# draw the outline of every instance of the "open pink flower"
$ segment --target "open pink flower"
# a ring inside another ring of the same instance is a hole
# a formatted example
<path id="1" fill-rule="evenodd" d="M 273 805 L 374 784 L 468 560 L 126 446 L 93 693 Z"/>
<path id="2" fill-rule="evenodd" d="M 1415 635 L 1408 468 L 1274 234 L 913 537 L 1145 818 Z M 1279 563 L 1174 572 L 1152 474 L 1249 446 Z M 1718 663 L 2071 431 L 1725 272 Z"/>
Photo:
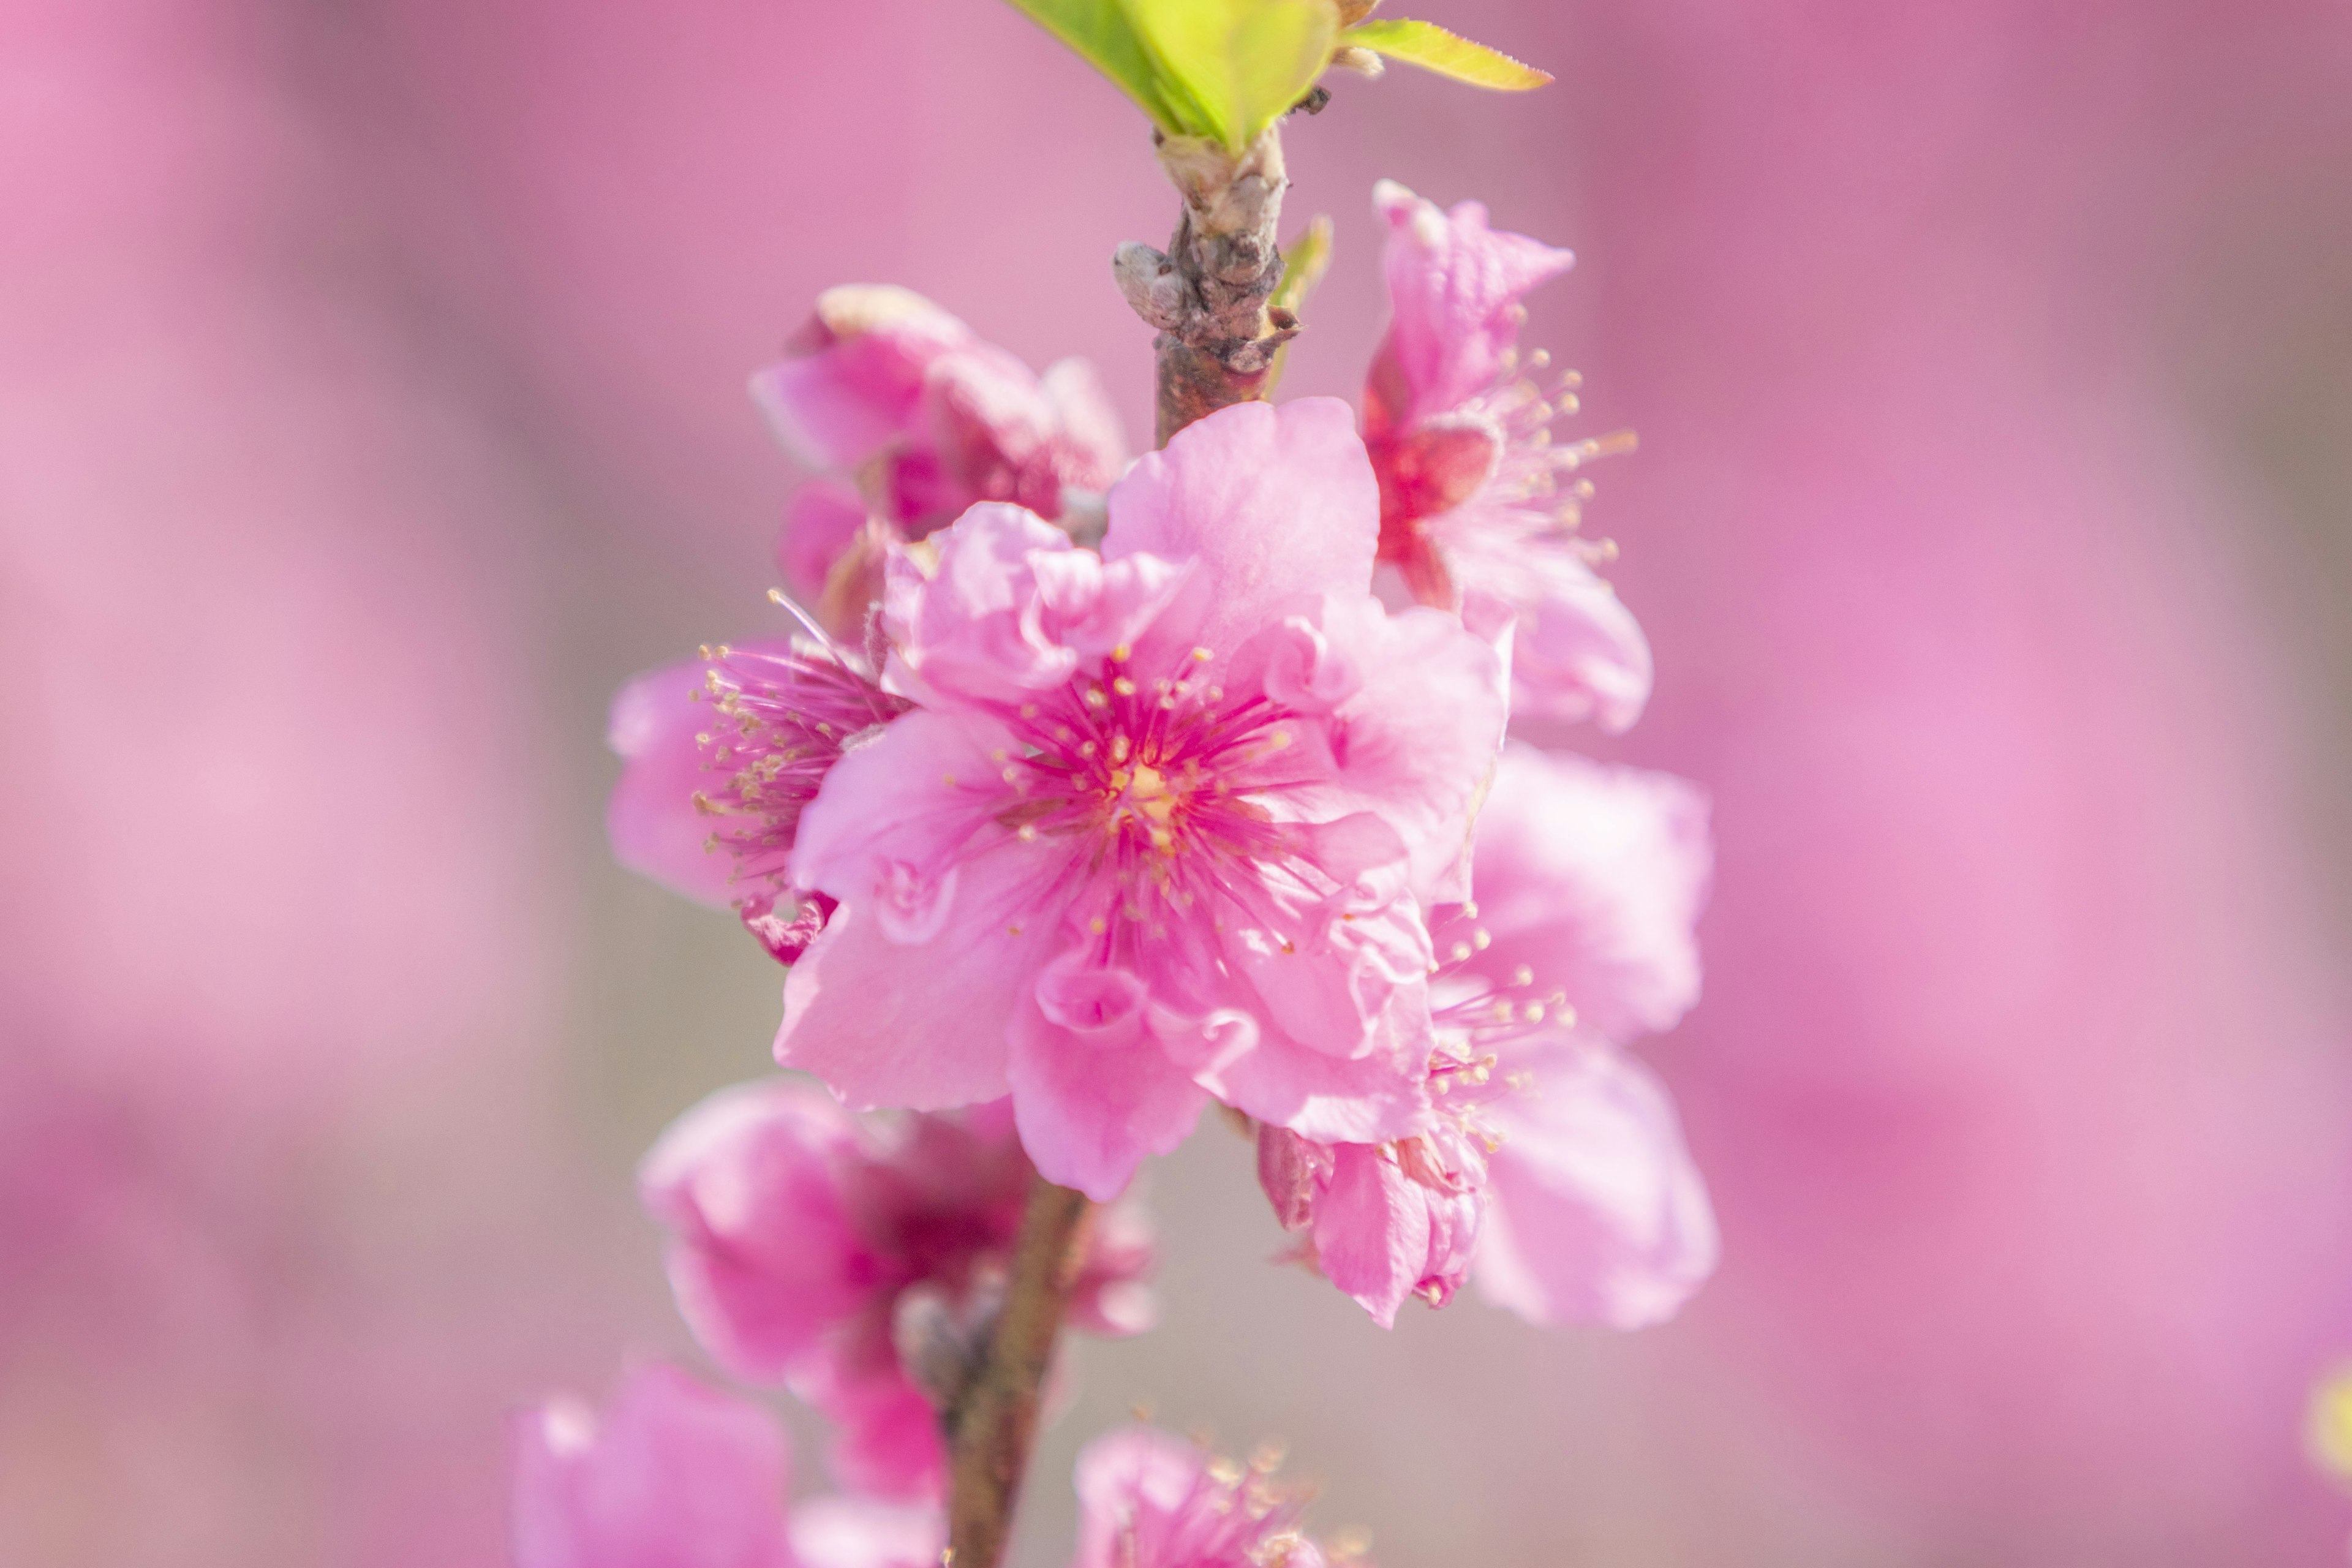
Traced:
<path id="1" fill-rule="evenodd" d="M 1369 591 L 1378 530 L 1377 486 L 1344 404 L 1312 400 L 1229 407 L 1189 427 L 1113 489 L 1100 557 L 1017 507 L 982 505 L 921 548 L 893 552 L 883 623 L 893 646 L 887 681 L 919 705 L 836 763 L 800 822 L 793 883 L 841 907 L 788 980 L 777 1059 L 817 1073 L 851 1105 L 950 1106 L 1012 1095 L 1022 1141 L 1045 1175 L 1103 1199 L 1117 1194 L 1144 1154 L 1174 1147 L 1211 1093 L 1253 1116 L 1327 1142 L 1378 1142 L 1417 1131 L 1429 1118 L 1423 1079 L 1431 1042 L 1424 900 L 1460 894 L 1472 799 L 1492 767 L 1505 715 L 1500 661 L 1490 646 L 1434 610 L 1387 616 Z"/>
<path id="2" fill-rule="evenodd" d="M 1364 1561 L 1339 1547 L 1328 1551 L 1300 1528 L 1306 1492 L 1274 1481 L 1272 1458 L 1256 1457 L 1246 1466 L 1219 1458 L 1201 1446 L 1149 1426 L 1136 1426 L 1112 1431 L 1092 1441 L 1080 1454 L 1075 1476 L 1081 1517 L 1074 1568 L 1324 1568 L 1327 1563 Z"/>
<path id="3" fill-rule="evenodd" d="M 978 338 L 964 323 L 919 295 L 892 286 L 854 285 L 827 289 L 783 360 L 753 377 L 751 394 L 782 443 L 809 468 L 848 477 L 813 483 L 793 498 L 777 551 L 788 588 L 838 633 L 853 635 L 879 588 L 882 562 L 889 544 L 922 538 L 981 501 L 1010 501 L 1051 520 L 1097 502 L 1125 463 L 1125 445 L 1116 415 L 1092 367 L 1085 360 L 1064 359 L 1037 375 L 1017 357 Z"/>
<path id="4" fill-rule="evenodd" d="M 1490 230 L 1483 205 L 1465 201 L 1447 213 L 1391 181 L 1375 187 L 1375 206 L 1391 226 L 1384 259 L 1394 319 L 1369 374 L 1364 399 L 1364 432 L 1381 486 L 1381 559 L 1397 568 L 1415 600 L 1459 611 L 1475 630 L 1514 624 L 1514 712 L 1570 721 L 1593 718 L 1612 733 L 1632 725 L 1647 700 L 1652 676 L 1650 650 L 1637 623 L 1591 564 L 1609 552 L 1574 536 L 1588 484 L 1569 478 L 1587 461 L 1627 445 L 1622 438 L 1554 444 L 1548 423 L 1576 405 L 1572 395 L 1555 401 L 1522 376 L 1515 345 L 1526 291 L 1572 266 L 1572 255 L 1522 236 Z"/>
<path id="5" fill-rule="evenodd" d="M 800 816 L 846 743 L 906 710 L 906 702 L 883 691 L 850 656 L 808 639 L 769 639 L 704 651 L 704 658 L 641 675 L 615 694 L 607 742 L 625 762 L 608 806 L 608 837 L 620 862 L 702 902 L 730 905 L 774 957 L 789 963 L 813 939 L 829 906 L 821 897 L 806 903 L 792 920 L 774 912 L 779 900 L 789 901 L 785 873 Z"/>
<path id="6" fill-rule="evenodd" d="M 1028 1169 L 1002 1102 L 961 1114 L 852 1117 L 817 1085 L 778 1079 L 724 1090 L 684 1115 L 646 1159 L 639 1180 L 646 1206 L 674 1233 L 668 1271 L 682 1311 L 702 1344 L 724 1368 L 751 1383 L 784 1383 L 840 1426 L 833 1464 L 846 1486 L 885 1495 L 938 1495 L 944 1468 L 934 1404 L 925 1384 L 952 1376 L 997 1304 L 1023 1210 Z M 1069 1310 L 1076 1327 L 1120 1335 L 1150 1327 L 1154 1307 L 1142 1281 L 1153 1264 L 1150 1227 L 1139 1209 L 1125 1204 L 1099 1212 Z"/>
<path id="7" fill-rule="evenodd" d="M 783 1433 L 772 1414 L 740 1398 L 713 1390 L 667 1364 L 650 1363 L 628 1371 L 603 1416 L 579 1400 L 561 1397 L 518 1417 L 514 1428 L 513 1551 L 516 1568 L 929 1568 L 938 1562 L 945 1533 L 936 1510 L 898 1508 L 851 1498 L 815 1498 L 786 1512 L 789 1458 Z"/>
<path id="8" fill-rule="evenodd" d="M 1478 901 L 1439 910 L 1433 922 L 1441 968 L 1433 983 L 1440 1044 L 1431 1061 L 1437 1119 L 1432 1131 L 1377 1147 L 1315 1145 L 1275 1128 L 1260 1129 L 1260 1180 L 1285 1227 L 1301 1234 L 1304 1254 L 1385 1325 L 1412 1293 L 1441 1305 L 1473 1266 L 1483 1295 L 1536 1322 L 1593 1321 L 1630 1329 L 1668 1318 L 1713 1269 L 1717 1244 L 1711 1209 L 1663 1087 L 1617 1046 L 1675 1024 L 1697 998 L 1699 973 L 1693 928 L 1705 897 L 1711 859 L 1703 799 L 1681 780 L 1511 745 L 1483 809 L 1474 869 Z"/>

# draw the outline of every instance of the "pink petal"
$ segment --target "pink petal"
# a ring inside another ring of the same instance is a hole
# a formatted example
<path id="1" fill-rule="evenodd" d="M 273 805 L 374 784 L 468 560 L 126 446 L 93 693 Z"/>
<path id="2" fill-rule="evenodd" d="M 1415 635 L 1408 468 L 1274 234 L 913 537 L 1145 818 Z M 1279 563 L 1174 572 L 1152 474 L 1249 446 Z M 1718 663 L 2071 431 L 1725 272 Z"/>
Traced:
<path id="1" fill-rule="evenodd" d="M 1143 1156 L 1171 1152 L 1189 1134 L 1208 1097 L 1168 1056 L 1145 1023 L 1147 995 L 1139 978 L 1064 954 L 1038 974 L 1029 1003 L 1014 1015 L 1009 1075 L 1023 1145 L 1045 1179 L 1076 1188 L 1100 1202 L 1112 1201 L 1124 1190 Z"/>
<path id="2" fill-rule="evenodd" d="M 828 481 L 816 481 L 801 487 L 788 501 L 783 523 L 776 542 L 775 560 L 786 591 L 803 605 L 821 606 L 831 574 L 863 530 L 867 515 L 866 504 L 852 487 Z"/>
<path id="3" fill-rule="evenodd" d="M 783 1520 L 788 1457 L 782 1429 L 765 1410 L 704 1386 L 674 1368 L 654 1363 L 628 1372 L 603 1417 L 575 1401 L 559 1401 L 519 1417 L 514 1427 L 514 1561 L 518 1568 L 793 1568 Z"/>
<path id="4" fill-rule="evenodd" d="M 814 1085 L 781 1080 L 735 1087 L 710 1097 L 675 1122 L 639 1166 L 640 1201 L 674 1236 L 667 1267 L 681 1312 L 706 1350 L 731 1373 L 753 1382 L 778 1382 L 817 1345 L 824 1331 L 856 1315 L 866 1300 L 872 1261 L 844 1205 L 838 1166 L 855 1154 L 856 1126 L 828 1093 Z"/>
<path id="5" fill-rule="evenodd" d="M 1351 1059 L 1311 1049 L 1278 1035 L 1266 1035 L 1247 1050 L 1195 1073 L 1196 1079 L 1222 1101 L 1259 1121 L 1284 1127 L 1318 1142 L 1379 1142 L 1416 1132 L 1427 1124 L 1430 1113 L 1423 1080 L 1427 1054 L 1427 1006 L 1418 992 L 1398 1003 L 1395 1011 L 1419 1014 L 1419 1049 L 1392 1047 Z M 1389 1040 L 1411 1038 L 1408 1029 L 1388 1025 Z"/>
<path id="6" fill-rule="evenodd" d="M 776 1059 L 815 1073 L 850 1105 L 934 1109 L 992 1100 L 1006 1092 L 1004 1027 L 1054 934 L 1031 918 L 1041 871 L 1034 855 L 993 821 L 1002 786 L 992 753 L 1012 743 L 1007 732 L 989 720 L 917 710 L 842 758 L 802 817 L 793 862 L 795 879 L 841 900 L 841 907 L 788 977 Z"/>
<path id="7" fill-rule="evenodd" d="M 1456 406 L 1495 382 L 1519 326 L 1515 308 L 1527 291 L 1573 266 L 1573 255 L 1517 234 L 1490 230 L 1484 205 L 1464 201 L 1447 214 L 1393 182 L 1384 181 L 1375 187 L 1374 206 L 1391 226 L 1383 259 L 1393 315 L 1368 394 L 1368 422 L 1376 430 L 1404 427 Z"/>
<path id="8" fill-rule="evenodd" d="M 1379 535 L 1379 489 L 1347 405 L 1332 398 L 1307 398 L 1279 405 L 1249 402 L 1220 410 L 1181 431 L 1163 450 L 1141 458 L 1109 493 L 1106 560 L 1147 552 L 1176 563 L 1198 558 L 1210 585 L 1210 607 L 1199 638 L 1219 655 L 1275 616 L 1277 608 L 1306 594 L 1368 594 Z"/>
<path id="9" fill-rule="evenodd" d="M 1715 1268 L 1719 1245 L 1710 1205 L 1665 1090 L 1642 1065 L 1607 1047 L 1562 1046 L 1541 1058 L 1533 1089 L 1500 1101 L 1489 1110 L 1505 1141 L 1490 1160 L 1488 1219 L 1476 1263 L 1477 1285 L 1488 1300 L 1538 1323 L 1596 1321 L 1626 1330 L 1671 1317 Z"/>
<path id="10" fill-rule="evenodd" d="M 937 1506 L 897 1506 L 849 1496 L 820 1496 L 804 1500 L 793 1509 L 789 1525 L 790 1545 L 802 1568 L 936 1568 L 947 1542 L 944 1519 Z"/>
<path id="11" fill-rule="evenodd" d="M 754 374 L 750 393 L 779 439 L 803 465 L 815 470 L 854 468 L 916 425 L 925 371 L 941 354 L 977 342 L 964 324 L 932 303 L 904 289 L 854 285 L 826 291 L 804 335 L 807 351 Z M 839 332 L 825 323 L 830 317 L 850 330 Z"/>
<path id="12" fill-rule="evenodd" d="M 827 1462 L 837 1479 L 851 1490 L 891 1499 L 929 1500 L 945 1494 L 946 1456 L 940 1432 L 938 1413 L 924 1395 L 900 1372 L 895 1360 L 879 1368 L 854 1368 L 836 1358 L 811 1365 L 793 1384 L 794 1393 L 835 1426 Z"/>
<path id="13" fill-rule="evenodd" d="M 1009 701 L 1065 681 L 1076 667 L 1076 655 L 1048 636 L 1032 557 L 1047 559 L 1073 551 L 1068 536 L 1024 508 L 987 502 L 974 507 L 930 541 L 937 554 L 929 566 L 906 551 L 893 551 L 887 572 L 883 623 L 895 646 L 894 668 L 903 666 L 936 694 Z"/>
<path id="14" fill-rule="evenodd" d="M 1361 1305 L 1384 1327 L 1392 1326 L 1396 1312 L 1421 1279 L 1430 1253 L 1431 1223 L 1428 1205 L 1417 1188 L 1376 1148 L 1349 1142 L 1332 1150 L 1333 1168 L 1329 1182 L 1316 1201 L 1312 1231 L 1318 1265 L 1333 1284 Z"/>
<path id="15" fill-rule="evenodd" d="M 923 400 L 924 430 L 946 476 L 966 505 L 982 500 L 1014 503 L 1049 518 L 1060 515 L 1060 484 L 1054 445 L 1059 416 L 1033 371 L 1015 355 L 988 343 L 979 343 L 939 358 L 927 370 Z"/>
<path id="16" fill-rule="evenodd" d="M 1524 965 L 1538 991 L 1562 990 L 1581 1027 L 1619 1044 L 1673 1026 L 1699 997 L 1700 968 L 1694 926 L 1707 895 L 1712 860 L 1706 798 L 1696 787 L 1671 775 L 1602 764 L 1514 742 L 1507 748 L 1481 815 L 1475 871 L 1479 921 L 1493 942 L 1465 967 L 1500 985 Z"/>
<path id="17" fill-rule="evenodd" d="M 1443 612 L 1415 607 L 1390 616 L 1370 598 L 1351 600 L 1333 595 L 1311 614 L 1332 652 L 1359 672 L 1355 690 L 1335 712 L 1325 779 L 1289 795 L 1302 811 L 1327 817 L 1360 812 L 1373 812 L 1401 832 L 1408 847 L 1413 889 L 1428 901 L 1459 899 L 1465 885 L 1472 810 L 1499 755 L 1507 711 L 1504 666 L 1495 646 Z M 1276 656 L 1280 639 L 1296 640 L 1289 628 L 1278 628 L 1245 646 L 1234 660 L 1234 679 Z"/>
<path id="18" fill-rule="evenodd" d="M 1652 653 L 1640 624 L 1614 590 L 1566 543 L 1524 539 L 1514 531 L 1481 530 L 1480 509 L 1474 504 L 1440 521 L 1439 538 L 1463 595 L 1465 620 L 1476 629 L 1516 618 L 1512 675 L 1514 714 L 1572 722 L 1593 721 L 1607 733 L 1621 733 L 1639 720 L 1654 682 Z"/>
<path id="19" fill-rule="evenodd" d="M 726 908 L 741 890 L 733 880 L 733 857 L 709 847 L 712 822 L 696 808 L 694 796 L 714 781 L 695 740 L 713 722 L 713 710 L 704 700 L 706 661 L 675 664 L 638 676 L 616 692 L 611 709 L 606 742 L 625 764 L 608 804 L 606 826 L 613 851 L 619 863 L 701 902 Z M 789 652 L 789 642 L 772 638 L 740 645 L 752 651 Z"/>
<path id="20" fill-rule="evenodd" d="M 1044 372 L 1040 383 L 1055 411 L 1059 428 L 1056 449 L 1058 473 L 1063 485 L 1095 492 L 1106 491 L 1118 478 L 1127 460 L 1127 443 L 1118 413 L 1093 363 L 1075 356 L 1055 362 Z"/>

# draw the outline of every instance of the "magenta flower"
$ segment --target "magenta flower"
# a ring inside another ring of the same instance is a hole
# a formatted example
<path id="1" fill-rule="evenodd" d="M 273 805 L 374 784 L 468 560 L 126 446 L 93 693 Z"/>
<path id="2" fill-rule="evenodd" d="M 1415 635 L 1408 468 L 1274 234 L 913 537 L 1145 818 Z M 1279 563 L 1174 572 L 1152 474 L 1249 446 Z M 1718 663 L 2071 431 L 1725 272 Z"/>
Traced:
<path id="1" fill-rule="evenodd" d="M 1316 399 L 1227 408 L 1189 427 L 1113 489 L 1100 557 L 1019 508 L 982 505 L 921 549 L 894 552 L 883 623 L 894 645 L 888 681 L 919 704 L 836 764 L 800 822 L 793 885 L 839 900 L 839 911 L 789 978 L 777 1059 L 817 1073 L 850 1104 L 935 1108 L 1012 1096 L 1022 1141 L 1045 1176 L 1103 1199 L 1117 1194 L 1144 1154 L 1173 1148 L 1211 1094 L 1256 1118 L 1328 1142 L 1378 1142 L 1416 1131 L 1429 1121 L 1426 900 L 1460 894 L 1471 804 L 1496 755 L 1505 715 L 1500 661 L 1493 648 L 1437 611 L 1385 615 L 1370 589 L 1378 531 L 1378 488 L 1343 404 Z"/>
<path id="2" fill-rule="evenodd" d="M 1375 206 L 1391 226 L 1384 259 L 1394 319 L 1371 366 L 1364 395 L 1364 433 L 1381 486 L 1381 553 L 1419 602 L 1458 611 L 1474 629 L 1489 632 L 1514 623 L 1513 712 L 1573 721 L 1592 718 L 1612 733 L 1631 726 L 1646 702 L 1652 679 L 1651 652 L 1637 623 L 1591 564 L 1610 552 L 1575 536 L 1587 483 L 1570 479 L 1585 462 L 1627 445 L 1622 438 L 1553 443 L 1549 421 L 1576 405 L 1572 395 L 1555 401 L 1520 375 L 1514 341 L 1525 315 L 1522 295 L 1572 266 L 1572 255 L 1522 236 L 1490 230 L 1483 205 L 1465 201 L 1447 213 L 1391 181 L 1375 187 Z"/>
<path id="3" fill-rule="evenodd" d="M 1066 358 L 1039 374 L 920 295 L 893 286 L 853 285 L 826 290 L 784 360 L 752 377 L 751 394 L 782 443 L 809 468 L 849 477 L 805 486 L 790 502 L 777 555 L 788 588 L 839 635 L 854 636 L 878 588 L 888 545 L 923 538 L 980 501 L 1010 501 L 1051 521 L 1095 505 L 1125 464 L 1125 443 L 1115 411 L 1087 362 Z"/>
<path id="4" fill-rule="evenodd" d="M 706 1386 L 674 1368 L 655 1363 L 627 1372 L 603 1416 L 579 1401 L 562 1397 L 518 1417 L 514 1428 L 513 1551 L 516 1568 L 932 1568 L 944 1543 L 944 1531 L 934 1509 L 902 1509 L 851 1498 L 814 1498 L 785 1512 L 790 1455 L 774 1416 L 758 1406 Z"/>
<path id="5" fill-rule="evenodd" d="M 1507 748 L 1483 811 L 1474 871 L 1480 900 L 1440 911 L 1433 924 L 1442 967 L 1433 985 L 1441 1046 L 1432 1059 L 1432 1090 L 1442 1115 L 1430 1131 L 1379 1146 L 1319 1146 L 1275 1128 L 1260 1129 L 1260 1180 L 1282 1224 L 1302 1236 L 1301 1254 L 1386 1325 L 1409 1294 L 1443 1305 L 1473 1266 L 1483 1295 L 1536 1322 L 1593 1321 L 1630 1329 L 1668 1318 L 1713 1269 L 1717 1249 L 1712 1212 L 1663 1088 L 1617 1045 L 1673 1026 L 1697 998 L 1699 973 L 1693 927 L 1704 900 L 1711 860 L 1703 799 L 1681 780 L 1514 745 Z"/>
<path id="6" fill-rule="evenodd" d="M 607 809 L 608 837 L 620 862 L 700 901 L 731 906 L 774 957 L 790 963 L 814 938 L 830 905 L 822 897 L 805 902 L 793 919 L 776 914 L 779 900 L 790 902 L 785 870 L 801 814 L 847 743 L 905 710 L 908 703 L 883 691 L 851 657 L 838 650 L 797 637 L 704 650 L 705 658 L 641 675 L 615 694 L 607 742 L 625 762 Z"/>
<path id="7" fill-rule="evenodd" d="M 1272 1458 L 1257 1457 L 1245 1466 L 1218 1458 L 1200 1446 L 1148 1426 L 1135 1426 L 1109 1432 L 1091 1442 L 1080 1454 L 1075 1477 L 1081 1513 L 1074 1568 L 1325 1568 L 1326 1563 L 1364 1561 L 1341 1547 L 1328 1550 L 1300 1528 L 1306 1493 L 1274 1481 Z"/>
<path id="8" fill-rule="evenodd" d="M 927 1363 L 967 1347 L 994 1308 L 1021 1219 L 1028 1169 L 1002 1102 L 954 1115 L 851 1116 L 818 1086 L 779 1079 L 725 1090 L 684 1115 L 646 1159 L 639 1178 L 645 1205 L 673 1232 L 668 1271 L 681 1310 L 704 1347 L 728 1371 L 752 1383 L 785 1384 L 840 1426 L 833 1466 L 846 1486 L 883 1495 L 939 1495 L 944 1465 L 928 1381 L 955 1372 Z M 1068 1321 L 1097 1333 L 1129 1334 L 1150 1326 L 1154 1306 L 1143 1282 L 1154 1260 L 1149 1223 L 1138 1208 L 1120 1205 L 1097 1213 Z"/>

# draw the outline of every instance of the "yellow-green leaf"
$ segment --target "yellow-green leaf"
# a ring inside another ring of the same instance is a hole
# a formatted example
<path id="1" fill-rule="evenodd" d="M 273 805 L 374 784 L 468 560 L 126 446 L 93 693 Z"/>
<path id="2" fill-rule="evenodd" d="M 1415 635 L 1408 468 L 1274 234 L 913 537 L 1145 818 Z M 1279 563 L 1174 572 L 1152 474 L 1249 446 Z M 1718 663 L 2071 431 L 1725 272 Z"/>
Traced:
<path id="1" fill-rule="evenodd" d="M 1311 219 L 1307 228 L 1281 249 L 1286 266 L 1283 277 L 1269 300 L 1270 307 L 1297 313 L 1308 295 L 1329 268 L 1334 230 L 1330 217 L 1319 215 Z"/>
<path id="2" fill-rule="evenodd" d="M 1129 20 L 1121 0 L 1009 0 L 1014 5 L 1096 68 L 1141 107 L 1160 128 L 1170 134 L 1205 134 L 1209 132 L 1170 99 L 1156 63 Z"/>
<path id="3" fill-rule="evenodd" d="M 1122 0 L 1128 19 L 1159 69 L 1160 90 L 1181 116 L 1200 116 L 1192 133 L 1212 136 L 1233 152 L 1240 152 L 1307 92 L 1327 65 L 1339 33 L 1337 0 Z"/>
<path id="4" fill-rule="evenodd" d="M 1473 85 L 1500 90 L 1525 90 L 1544 85 L 1554 79 L 1548 73 L 1427 22 L 1405 18 L 1370 19 L 1345 30 L 1339 41 Z"/>
<path id="5" fill-rule="evenodd" d="M 1270 308 L 1298 314 L 1307 296 L 1328 270 L 1331 258 L 1334 230 L 1330 217 L 1318 215 L 1310 221 L 1307 228 L 1281 249 L 1286 266 L 1283 277 L 1268 301 Z M 1266 394 L 1269 397 L 1281 380 L 1291 344 L 1287 341 L 1276 348 L 1267 377 Z"/>

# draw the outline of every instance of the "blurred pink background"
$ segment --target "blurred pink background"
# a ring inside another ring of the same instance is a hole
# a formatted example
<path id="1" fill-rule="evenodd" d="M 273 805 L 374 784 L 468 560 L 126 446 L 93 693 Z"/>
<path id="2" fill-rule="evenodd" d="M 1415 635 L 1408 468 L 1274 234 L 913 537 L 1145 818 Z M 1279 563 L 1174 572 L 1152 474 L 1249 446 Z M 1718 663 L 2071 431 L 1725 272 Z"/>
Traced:
<path id="1" fill-rule="evenodd" d="M 1657 700 L 1616 753 L 1707 784 L 1721 843 L 1706 1003 L 1656 1049 L 1722 1211 L 1725 1268 L 1681 1322 L 1634 1337 L 1538 1332 L 1470 1300 L 1382 1333 L 1332 1291 L 1281 1269 L 1244 1147 L 1213 1127 L 1148 1174 L 1167 1237 L 1162 1330 L 1082 1352 L 1083 1393 L 1040 1457 L 1022 1561 L 1065 1559 L 1070 1455 L 1139 1398 L 1237 1445 L 1276 1432 L 1328 1486 L 1321 1520 L 1371 1526 L 1383 1563 L 2235 1565 L 2340 1561 L 2352 1514 L 2297 1453 L 2303 1389 L 2352 1343 L 2352 13 L 2334 0 L 1995 3 L 1433 0 L 1412 9 L 1558 70 L 1553 89 L 1505 100 L 1397 71 L 1289 132 L 1293 214 L 1332 213 L 1339 247 L 1285 390 L 1352 393 L 1380 326 L 1370 184 L 1383 174 L 1580 252 L 1579 270 L 1538 297 L 1530 338 L 1587 373 L 1586 430 L 1640 429 L 1589 514 L 1658 650 Z M 1173 221 L 1136 114 L 999 0 L 709 0 L 664 6 L 533 0 L 9 0 L 0 26 L 0 1562 L 68 1565 L 485 1565 L 503 1561 L 503 1412 L 559 1384 L 596 1392 L 628 1350 L 685 1349 L 629 1186 L 635 1157 L 695 1097 L 765 1068 L 778 976 L 732 926 L 611 868 L 600 839 L 604 698 L 632 670 L 772 625 L 769 540 L 794 475 L 740 392 L 827 283 L 906 282 L 1033 361 L 1089 354 L 1146 430 L 1148 343 L 1108 283 L 1109 249 Z"/>

